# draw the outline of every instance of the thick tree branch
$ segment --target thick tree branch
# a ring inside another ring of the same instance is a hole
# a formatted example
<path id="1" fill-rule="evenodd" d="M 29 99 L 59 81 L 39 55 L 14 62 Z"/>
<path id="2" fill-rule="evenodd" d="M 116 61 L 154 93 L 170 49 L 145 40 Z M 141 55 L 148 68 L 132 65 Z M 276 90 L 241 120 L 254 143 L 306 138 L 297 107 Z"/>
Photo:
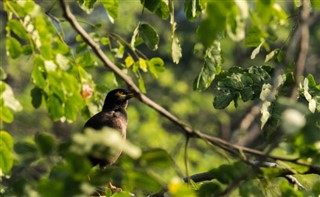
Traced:
<path id="1" fill-rule="evenodd" d="M 303 76 L 303 73 L 305 69 L 305 65 L 307 57 L 309 46 L 309 18 L 310 14 L 311 6 L 310 0 L 301 0 L 302 6 L 302 8 L 300 16 L 300 29 L 301 33 L 300 44 L 300 52 L 299 52 L 297 61 L 295 67 L 294 76 L 295 80 L 295 84 L 292 90 L 291 97 L 291 99 L 296 100 L 298 96 L 298 89 L 300 82 L 300 77 Z"/>
<path id="2" fill-rule="evenodd" d="M 203 132 L 194 129 L 190 127 L 175 116 L 142 93 L 138 87 L 130 77 L 119 69 L 105 54 L 101 49 L 98 43 L 96 43 L 84 29 L 80 25 L 71 11 L 69 5 L 64 2 L 64 0 L 60 0 L 64 16 L 67 20 L 72 26 L 82 37 L 85 42 L 91 47 L 93 51 L 97 56 L 104 64 L 108 68 L 120 77 L 121 77 L 131 90 L 135 93 L 135 97 L 145 104 L 152 108 L 175 124 L 180 127 L 184 134 L 190 137 L 194 137 L 202 139 L 207 142 L 211 144 L 219 147 L 230 152 L 241 152 L 257 156 L 264 159 L 269 158 L 275 160 L 287 161 L 306 166 L 311 167 L 315 169 L 320 169 L 320 167 L 314 167 L 307 163 L 301 162 L 295 159 L 291 159 L 270 155 L 260 151 L 253 149 L 237 145 L 232 144 L 226 141 L 216 137 L 205 134 Z"/>

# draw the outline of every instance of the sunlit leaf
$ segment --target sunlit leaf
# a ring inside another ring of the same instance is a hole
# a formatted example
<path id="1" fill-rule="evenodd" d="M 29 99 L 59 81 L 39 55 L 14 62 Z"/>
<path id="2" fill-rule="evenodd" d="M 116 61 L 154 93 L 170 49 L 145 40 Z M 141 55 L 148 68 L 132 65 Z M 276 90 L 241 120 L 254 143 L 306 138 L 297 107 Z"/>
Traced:
<path id="1" fill-rule="evenodd" d="M 14 19 L 10 19 L 12 20 L 9 20 L 8 25 L 10 27 L 10 31 L 11 30 L 18 36 L 23 39 L 26 39 L 27 37 L 28 36 L 26 31 L 22 24 L 18 21 Z"/>
<path id="2" fill-rule="evenodd" d="M 141 58 L 139 58 L 139 66 L 142 71 L 147 72 L 148 71 L 147 68 L 147 61 L 145 59 Z"/>
<path id="3" fill-rule="evenodd" d="M 34 61 L 34 65 L 32 73 L 32 77 L 34 84 L 35 84 L 40 88 L 44 89 L 46 85 L 46 81 L 44 73 L 45 73 L 44 70 L 45 72 L 44 62 L 39 56 L 35 56 Z"/>
<path id="4" fill-rule="evenodd" d="M 170 196 L 177 197 L 183 196 L 186 197 L 195 197 L 197 196 L 195 192 L 189 187 L 188 186 L 186 183 L 182 183 L 182 182 L 176 179 L 175 179 L 171 181 L 168 186 L 168 189 Z"/>
<path id="5" fill-rule="evenodd" d="M 155 58 L 151 58 L 153 59 L 149 60 L 148 65 L 149 71 L 153 74 L 155 78 L 158 78 L 158 75 L 159 73 L 164 71 L 164 69 L 165 69 L 163 60 L 161 58 L 157 58 L 157 57 Z"/>
<path id="6" fill-rule="evenodd" d="M 65 115 L 68 121 L 75 121 L 77 119 L 79 110 L 82 108 L 83 100 L 80 95 L 81 94 L 75 93 L 74 94 L 74 95 L 68 97 L 66 102 L 65 105 Z"/>
<path id="7" fill-rule="evenodd" d="M 211 45 L 213 41 L 219 39 L 223 33 L 226 29 L 226 24 L 227 16 L 230 11 L 232 6 L 235 4 L 231 1 L 208 1 L 206 9 L 206 17 L 203 17 L 203 20 L 201 21 L 197 30 L 197 34 L 199 38 L 199 39 L 207 48 Z M 210 32 L 210 34 L 207 33 Z"/>
<path id="8" fill-rule="evenodd" d="M 203 66 L 199 74 L 194 81 L 193 85 L 193 89 L 195 90 L 202 91 L 208 88 L 211 84 L 214 79 L 216 74 L 217 74 L 217 68 L 218 70 L 222 63 L 222 62 L 220 43 L 221 42 L 215 41 L 211 47 L 206 51 L 205 61 Z"/>
<path id="9" fill-rule="evenodd" d="M 279 49 L 276 49 L 267 54 L 265 58 L 265 62 L 270 62 L 268 61 L 272 60 L 275 56 L 276 58 L 280 51 L 279 50 Z"/>
<path id="10" fill-rule="evenodd" d="M 2 67 L 0 67 L 0 80 L 5 80 L 7 78 L 7 74 L 6 73 Z M 0 95 L 2 93 L 2 89 L 0 87 Z"/>
<path id="11" fill-rule="evenodd" d="M 21 54 L 22 53 L 22 49 L 21 45 L 16 39 L 12 37 L 8 37 L 6 40 L 6 44 L 7 50 L 9 56 L 14 59 L 18 58 Z"/>
<path id="12" fill-rule="evenodd" d="M 125 64 L 127 68 L 130 68 L 134 63 L 134 59 L 132 58 L 133 57 L 129 55 L 125 60 Z"/>
<path id="13" fill-rule="evenodd" d="M 192 21 L 196 19 L 200 14 L 202 10 L 201 1 L 202 0 L 186 0 L 184 3 L 184 11 L 188 19 L 188 20 Z"/>
<path id="14" fill-rule="evenodd" d="M 100 40 L 103 45 L 109 45 L 110 43 L 110 39 L 106 37 L 102 37 Z"/>
<path id="15" fill-rule="evenodd" d="M 3 100 L 0 100 L 2 102 L 0 103 L 1 107 L 0 120 L 1 120 L 7 123 L 11 123 L 13 121 L 14 117 L 12 113 L 9 108 L 3 105 Z"/>
<path id="16" fill-rule="evenodd" d="M 4 83 L 5 82 L 0 81 L 1 87 L 3 87 L 2 84 L 5 84 L 5 88 L 4 91 L 0 91 L 2 92 L 1 97 L 2 97 L 4 102 L 3 104 L 9 108 L 15 111 L 21 111 L 23 108 L 19 101 L 14 97 L 14 94 L 12 89 L 9 85 Z"/>
<path id="17" fill-rule="evenodd" d="M 245 45 L 251 47 L 258 47 L 265 38 L 267 38 L 268 34 L 260 29 L 260 28 L 256 26 L 253 26 L 248 29 L 247 35 L 245 39 Z"/>
<path id="18" fill-rule="evenodd" d="M 142 92 L 145 93 L 146 93 L 146 89 L 144 83 L 144 81 L 142 77 L 141 76 L 138 80 L 139 87 Z"/>
<path id="19" fill-rule="evenodd" d="M 245 36 L 246 24 L 249 13 L 249 7 L 247 2 L 245 1 L 235 1 L 235 6 L 232 7 L 230 13 L 227 18 L 226 28 L 228 36 L 233 40 L 235 41 L 239 41 L 245 38 Z"/>
<path id="20" fill-rule="evenodd" d="M 0 172 L 1 170 L 4 174 L 9 173 L 13 165 L 13 153 L 12 155 L 13 149 L 13 139 L 11 135 L 5 131 L 0 131 Z M 0 173 L 1 175 L 1 172 Z"/>
<path id="21" fill-rule="evenodd" d="M 174 63 L 178 64 L 182 56 L 182 48 L 181 48 L 179 39 L 174 35 L 173 34 L 172 43 L 172 58 Z"/>
<path id="22" fill-rule="evenodd" d="M 108 14 L 111 21 L 111 22 L 118 17 L 118 0 L 102 0 L 101 2 L 107 11 Z"/>
<path id="23" fill-rule="evenodd" d="M 252 52 L 250 57 L 251 59 L 255 59 L 256 55 L 259 54 L 261 46 L 262 46 L 264 42 L 261 42 Z"/>

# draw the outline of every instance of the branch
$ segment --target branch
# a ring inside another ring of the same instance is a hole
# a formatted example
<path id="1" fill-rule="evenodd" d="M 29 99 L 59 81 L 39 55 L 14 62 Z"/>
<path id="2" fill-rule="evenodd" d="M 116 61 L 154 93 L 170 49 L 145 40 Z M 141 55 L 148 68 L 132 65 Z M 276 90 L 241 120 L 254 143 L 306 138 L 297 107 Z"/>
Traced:
<path id="1" fill-rule="evenodd" d="M 301 0 L 302 6 L 302 8 L 300 18 L 300 25 L 301 35 L 300 46 L 300 50 L 296 64 L 294 73 L 295 83 L 291 93 L 291 99 L 296 100 L 298 96 L 298 88 L 301 80 L 299 78 L 304 75 L 303 74 L 307 57 L 309 46 L 309 19 L 311 7 L 310 2 L 310 0 Z"/>
<path id="2" fill-rule="evenodd" d="M 211 144 L 221 148 L 229 152 L 237 152 L 250 154 L 262 158 L 269 158 L 274 160 L 278 160 L 292 162 L 301 165 L 314 168 L 320 171 L 320 167 L 311 165 L 307 163 L 297 161 L 297 159 L 292 159 L 270 155 L 260 151 L 242 146 L 232 144 L 228 142 L 217 137 L 211 136 L 190 127 L 175 116 L 142 93 L 138 87 L 130 77 L 119 69 L 105 54 L 101 49 L 98 43 L 96 43 L 84 29 L 80 25 L 77 21 L 75 16 L 72 13 L 68 4 L 65 3 L 64 0 L 60 0 L 60 1 L 64 16 L 71 25 L 82 37 L 85 42 L 91 47 L 93 51 L 97 56 L 104 64 L 108 68 L 124 80 L 124 81 L 128 86 L 135 94 L 136 98 L 146 105 L 152 108 L 162 115 L 168 119 L 174 124 L 180 127 L 182 132 L 188 137 L 192 137 L 199 138 Z"/>

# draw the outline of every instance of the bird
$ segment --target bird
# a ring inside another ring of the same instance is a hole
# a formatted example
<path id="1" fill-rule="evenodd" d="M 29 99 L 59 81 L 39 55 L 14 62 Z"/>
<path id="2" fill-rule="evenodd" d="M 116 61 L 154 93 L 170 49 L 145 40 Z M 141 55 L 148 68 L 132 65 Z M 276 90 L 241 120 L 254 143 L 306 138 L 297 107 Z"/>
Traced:
<path id="1" fill-rule="evenodd" d="M 122 89 L 115 89 L 108 92 L 108 93 L 105 99 L 103 107 L 102 106 L 102 111 L 98 113 L 93 116 L 85 123 L 84 128 L 91 128 L 96 130 L 100 130 L 104 127 L 112 128 L 120 132 L 124 140 L 126 139 L 126 132 L 128 121 L 126 110 L 128 106 L 128 100 L 134 97 L 134 93 L 128 90 Z M 116 154 L 111 157 L 97 157 L 89 154 L 88 157 L 93 166 L 99 165 L 100 168 L 105 168 L 106 166 L 114 164 L 120 156 L 122 151 L 118 151 Z"/>

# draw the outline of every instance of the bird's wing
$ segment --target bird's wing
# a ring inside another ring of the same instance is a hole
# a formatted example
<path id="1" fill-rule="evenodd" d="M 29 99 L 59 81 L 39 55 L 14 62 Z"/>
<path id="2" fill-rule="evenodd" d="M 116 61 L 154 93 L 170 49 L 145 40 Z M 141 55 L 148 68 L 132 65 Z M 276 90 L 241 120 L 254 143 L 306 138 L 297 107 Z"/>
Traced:
<path id="1" fill-rule="evenodd" d="M 127 118 L 125 112 L 126 111 L 116 110 L 112 110 L 110 111 L 104 112 L 100 112 L 89 119 L 86 123 L 84 127 L 87 128 L 87 127 L 92 128 L 98 130 L 102 129 L 104 127 L 110 127 L 120 131 L 125 138 L 125 132 L 127 125 Z"/>

